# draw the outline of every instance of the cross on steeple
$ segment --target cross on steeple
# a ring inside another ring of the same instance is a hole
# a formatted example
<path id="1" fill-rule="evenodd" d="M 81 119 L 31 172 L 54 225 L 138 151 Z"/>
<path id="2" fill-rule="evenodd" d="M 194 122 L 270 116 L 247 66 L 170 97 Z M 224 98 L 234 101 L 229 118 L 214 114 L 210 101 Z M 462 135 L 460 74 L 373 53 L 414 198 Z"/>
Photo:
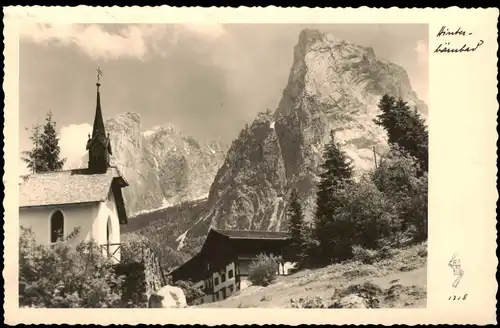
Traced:
<path id="1" fill-rule="evenodd" d="M 97 84 L 99 87 L 100 83 L 100 78 L 103 74 L 103 73 L 99 66 L 98 66 L 96 70 L 97 74 Z"/>

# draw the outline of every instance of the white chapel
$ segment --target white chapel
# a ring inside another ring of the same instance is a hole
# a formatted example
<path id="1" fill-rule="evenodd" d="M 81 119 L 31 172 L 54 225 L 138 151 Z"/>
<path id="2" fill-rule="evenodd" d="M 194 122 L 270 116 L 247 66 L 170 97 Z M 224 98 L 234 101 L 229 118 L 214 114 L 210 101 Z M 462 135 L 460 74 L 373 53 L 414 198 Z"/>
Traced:
<path id="1" fill-rule="evenodd" d="M 35 234 L 37 242 L 45 244 L 53 243 L 67 236 L 78 227 L 80 231 L 76 238 L 70 240 L 71 244 L 93 239 L 103 248 L 103 252 L 109 256 L 115 261 L 120 261 L 120 225 L 127 224 L 127 218 L 122 191 L 128 184 L 116 167 L 110 166 L 110 156 L 112 152 L 109 135 L 105 131 L 100 100 L 100 84 L 98 80 L 97 84 L 97 102 L 92 134 L 89 138 L 86 147 L 89 153 L 88 167 L 85 168 L 43 173 L 35 173 L 25 176 L 20 183 L 19 217 L 21 226 L 32 229 Z"/>

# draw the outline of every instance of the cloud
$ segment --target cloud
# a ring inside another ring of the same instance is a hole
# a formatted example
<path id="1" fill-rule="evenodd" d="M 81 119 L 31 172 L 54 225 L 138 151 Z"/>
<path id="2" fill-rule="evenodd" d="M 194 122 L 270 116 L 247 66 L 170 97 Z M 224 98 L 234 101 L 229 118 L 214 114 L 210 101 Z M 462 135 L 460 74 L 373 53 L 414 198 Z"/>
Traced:
<path id="1" fill-rule="evenodd" d="M 81 25 L 59 25 L 38 24 L 24 26 L 21 31 L 21 39 L 32 41 L 36 43 L 47 44 L 56 43 L 64 45 L 74 45 L 78 47 L 93 59 L 103 58 L 110 59 L 121 57 L 131 57 L 142 58 L 145 54 L 147 50 L 144 37 L 139 28 L 135 26 L 128 26 L 119 30 L 117 33 L 109 33 L 102 28 L 96 25 L 85 26 Z"/>
<path id="2" fill-rule="evenodd" d="M 204 25 L 196 24 L 184 24 L 180 26 L 186 31 L 202 37 L 208 38 L 211 41 L 217 40 L 225 37 L 229 36 L 229 34 L 222 24 L 217 24 Z"/>
<path id="3" fill-rule="evenodd" d="M 81 167 L 82 159 L 86 152 L 85 146 L 88 139 L 88 135 L 92 130 L 92 125 L 85 123 L 83 124 L 73 124 L 61 127 L 59 135 L 60 157 L 62 158 L 66 158 L 65 169 L 76 168 Z"/>
<path id="4" fill-rule="evenodd" d="M 426 64 L 428 60 L 428 42 L 425 40 L 418 40 L 414 49 L 417 53 L 417 58 L 419 63 L 424 64 Z"/>
<path id="5" fill-rule="evenodd" d="M 180 37 L 186 32 L 193 35 L 201 37 L 208 41 L 217 40 L 229 34 L 221 24 L 206 25 L 186 24 L 175 25 L 174 33 L 170 33 L 172 25 L 161 25 L 157 24 L 143 25 L 115 25 L 113 31 L 107 30 L 103 27 L 98 25 L 89 25 L 67 24 L 62 25 L 40 24 L 27 24 L 22 26 L 20 36 L 22 40 L 48 45 L 53 43 L 68 46 L 72 45 L 79 48 L 87 54 L 94 60 L 101 59 L 115 59 L 123 57 L 142 59 L 151 51 L 158 52 L 165 52 L 162 48 L 165 44 L 175 44 Z"/>

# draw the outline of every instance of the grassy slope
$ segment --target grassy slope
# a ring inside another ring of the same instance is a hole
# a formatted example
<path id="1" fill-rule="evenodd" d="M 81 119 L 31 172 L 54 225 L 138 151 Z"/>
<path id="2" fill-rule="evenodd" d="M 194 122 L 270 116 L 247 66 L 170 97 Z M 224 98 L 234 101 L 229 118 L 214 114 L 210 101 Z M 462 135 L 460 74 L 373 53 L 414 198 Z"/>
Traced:
<path id="1" fill-rule="evenodd" d="M 226 308 L 248 307 L 269 308 L 284 308 L 291 307 L 291 299 L 297 300 L 301 298 L 320 297 L 327 302 L 343 292 L 350 286 L 371 282 L 379 287 L 376 297 L 379 301 L 380 307 L 426 307 L 426 277 L 427 243 L 419 245 L 413 246 L 406 249 L 395 250 L 392 257 L 370 265 L 357 262 L 350 262 L 331 265 L 321 269 L 300 271 L 287 277 L 279 277 L 275 283 L 267 287 L 252 286 L 220 302 L 205 304 L 198 307 L 209 308 L 217 307 Z"/>

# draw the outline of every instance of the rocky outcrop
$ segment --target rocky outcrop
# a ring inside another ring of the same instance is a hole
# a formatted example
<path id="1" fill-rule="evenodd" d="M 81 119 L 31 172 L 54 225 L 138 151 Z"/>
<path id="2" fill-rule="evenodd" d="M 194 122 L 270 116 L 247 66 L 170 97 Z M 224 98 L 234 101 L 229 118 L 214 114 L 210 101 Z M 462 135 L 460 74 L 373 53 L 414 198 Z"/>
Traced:
<path id="1" fill-rule="evenodd" d="M 217 170 L 223 161 L 228 147 L 221 142 L 211 141 L 202 143 L 189 136 L 187 136 L 171 125 L 161 126 L 150 131 L 143 132 L 141 128 L 140 117 L 138 113 L 125 113 L 106 121 L 106 130 L 110 135 L 113 153 L 111 164 L 117 166 L 129 184 L 124 190 L 124 196 L 128 215 L 134 215 L 141 212 L 160 208 L 185 201 L 206 197 Z M 87 165 L 88 157 L 84 157 L 82 165 Z"/>
<path id="2" fill-rule="evenodd" d="M 152 160 L 154 164 L 154 172 L 157 173 L 158 180 L 162 190 L 162 194 L 169 203 L 176 204 L 184 201 L 196 199 L 207 196 L 210 187 L 227 151 L 227 146 L 221 142 L 211 141 L 202 143 L 189 136 L 187 136 L 171 125 L 161 127 L 149 132 L 145 136 L 146 152 Z"/>
<path id="3" fill-rule="evenodd" d="M 229 150 L 224 163 L 217 173 L 209 194 L 207 211 L 200 220 L 207 226 L 216 226 L 220 228 L 255 229 L 284 229 L 284 215 L 289 192 L 293 188 L 297 188 L 301 197 L 304 201 L 306 218 L 311 219 L 314 209 L 314 198 L 319 166 L 322 161 L 322 152 L 330 137 L 330 130 L 335 131 L 336 138 L 352 161 L 358 175 L 374 166 L 373 148 L 379 155 L 388 149 L 385 131 L 373 122 L 378 112 L 378 102 L 384 94 L 400 97 L 426 115 L 427 107 L 417 96 L 411 86 L 407 73 L 399 66 L 377 57 L 372 49 L 357 45 L 314 30 L 305 29 L 301 32 L 294 53 L 294 60 L 283 96 L 276 110 L 259 115 L 250 127 L 242 131 Z"/>
<path id="4" fill-rule="evenodd" d="M 250 127 L 245 128 L 233 143 L 226 156 L 226 160 L 219 170 L 211 187 L 207 206 L 214 212 L 208 213 L 208 217 L 211 221 L 211 225 L 229 229 L 240 229 L 271 230 L 280 228 L 280 218 L 284 209 L 284 197 L 286 190 L 285 168 L 281 155 L 280 145 L 274 129 L 274 119 L 270 112 L 260 114 Z"/>
<path id="5" fill-rule="evenodd" d="M 182 289 L 174 286 L 167 285 L 152 293 L 149 298 L 148 305 L 149 308 L 183 308 L 187 307 L 186 297 Z"/>

